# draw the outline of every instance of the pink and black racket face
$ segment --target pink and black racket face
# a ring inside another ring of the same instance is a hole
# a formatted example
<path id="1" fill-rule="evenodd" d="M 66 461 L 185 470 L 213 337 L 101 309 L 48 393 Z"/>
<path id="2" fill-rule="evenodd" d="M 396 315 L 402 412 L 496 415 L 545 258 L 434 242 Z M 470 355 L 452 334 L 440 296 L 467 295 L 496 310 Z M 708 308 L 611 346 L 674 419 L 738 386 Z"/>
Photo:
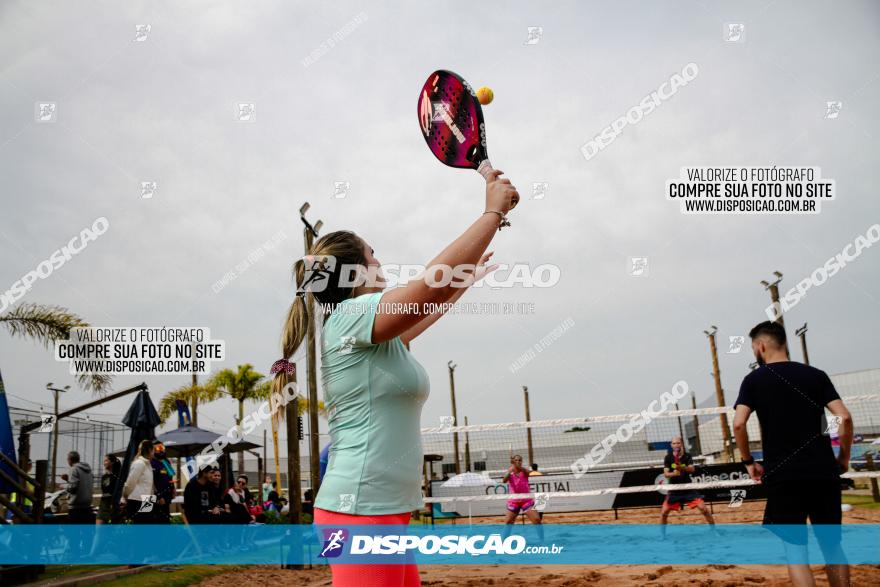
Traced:
<path id="1" fill-rule="evenodd" d="M 485 128 L 481 106 L 475 94 L 469 84 L 454 72 L 439 70 L 430 75 L 423 87 L 418 100 L 418 113 L 421 130 L 431 152 L 442 162 L 451 167 L 476 169 L 483 160 L 487 159 Z"/>

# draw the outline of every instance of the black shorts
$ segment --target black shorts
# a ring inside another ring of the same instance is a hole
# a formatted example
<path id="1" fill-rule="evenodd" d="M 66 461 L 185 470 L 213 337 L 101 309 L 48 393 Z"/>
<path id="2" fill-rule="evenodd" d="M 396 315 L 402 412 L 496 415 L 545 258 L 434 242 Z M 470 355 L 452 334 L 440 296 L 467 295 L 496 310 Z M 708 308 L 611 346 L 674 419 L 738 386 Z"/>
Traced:
<path id="1" fill-rule="evenodd" d="M 832 525 L 832 528 L 817 529 L 817 536 L 824 541 L 840 543 L 840 525 L 842 520 L 840 480 L 825 480 L 782 481 L 767 485 L 765 489 L 767 498 L 764 515 L 763 524 L 786 542 L 802 545 L 807 542 L 806 524 L 808 519 L 812 525 Z"/>

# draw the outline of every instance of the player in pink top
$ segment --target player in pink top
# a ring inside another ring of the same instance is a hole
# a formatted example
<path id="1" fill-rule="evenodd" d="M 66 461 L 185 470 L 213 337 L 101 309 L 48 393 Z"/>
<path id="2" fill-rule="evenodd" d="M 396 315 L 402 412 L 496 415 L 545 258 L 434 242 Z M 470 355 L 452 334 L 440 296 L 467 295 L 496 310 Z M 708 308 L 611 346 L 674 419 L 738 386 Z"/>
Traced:
<path id="1" fill-rule="evenodd" d="M 511 460 L 512 465 L 502 479 L 502 483 L 508 483 L 510 494 L 522 494 L 531 493 L 529 482 L 529 470 L 522 466 L 523 458 L 519 455 L 514 455 Z M 541 525 L 541 519 L 539 513 L 532 508 L 535 504 L 534 499 L 528 498 L 526 499 L 512 499 L 507 501 L 507 512 L 505 522 L 507 524 L 514 524 L 517 516 L 520 512 L 524 513 L 533 524 Z"/>

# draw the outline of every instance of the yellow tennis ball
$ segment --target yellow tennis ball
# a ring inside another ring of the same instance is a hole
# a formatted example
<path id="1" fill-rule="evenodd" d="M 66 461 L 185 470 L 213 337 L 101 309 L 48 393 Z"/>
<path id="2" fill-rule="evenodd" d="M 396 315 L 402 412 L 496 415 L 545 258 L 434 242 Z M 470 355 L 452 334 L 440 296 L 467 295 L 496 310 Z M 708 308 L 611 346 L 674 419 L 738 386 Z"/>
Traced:
<path id="1" fill-rule="evenodd" d="M 481 105 L 488 105 L 493 101 L 494 95 L 493 91 L 488 87 L 484 86 L 477 89 L 477 96 L 479 101 Z"/>

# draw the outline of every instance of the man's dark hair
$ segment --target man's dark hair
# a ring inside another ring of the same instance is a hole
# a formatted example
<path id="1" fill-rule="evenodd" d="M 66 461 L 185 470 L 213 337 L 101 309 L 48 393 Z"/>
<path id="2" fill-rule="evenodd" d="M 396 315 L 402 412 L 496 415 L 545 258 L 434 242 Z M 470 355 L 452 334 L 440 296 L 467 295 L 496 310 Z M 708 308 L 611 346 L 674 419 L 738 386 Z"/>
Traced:
<path id="1" fill-rule="evenodd" d="M 237 480 L 244 480 L 246 484 L 249 480 L 247 476 L 242 474 L 237 477 Z"/>
<path id="2" fill-rule="evenodd" d="M 769 336 L 777 345 L 782 346 L 786 345 L 786 335 L 784 327 L 777 322 L 765 321 L 755 326 L 749 333 L 750 339 L 755 339 L 761 336 Z"/>
<path id="3" fill-rule="evenodd" d="M 80 461 L 80 454 L 76 451 L 70 451 L 68 454 L 68 460 L 74 463 L 79 463 Z"/>

